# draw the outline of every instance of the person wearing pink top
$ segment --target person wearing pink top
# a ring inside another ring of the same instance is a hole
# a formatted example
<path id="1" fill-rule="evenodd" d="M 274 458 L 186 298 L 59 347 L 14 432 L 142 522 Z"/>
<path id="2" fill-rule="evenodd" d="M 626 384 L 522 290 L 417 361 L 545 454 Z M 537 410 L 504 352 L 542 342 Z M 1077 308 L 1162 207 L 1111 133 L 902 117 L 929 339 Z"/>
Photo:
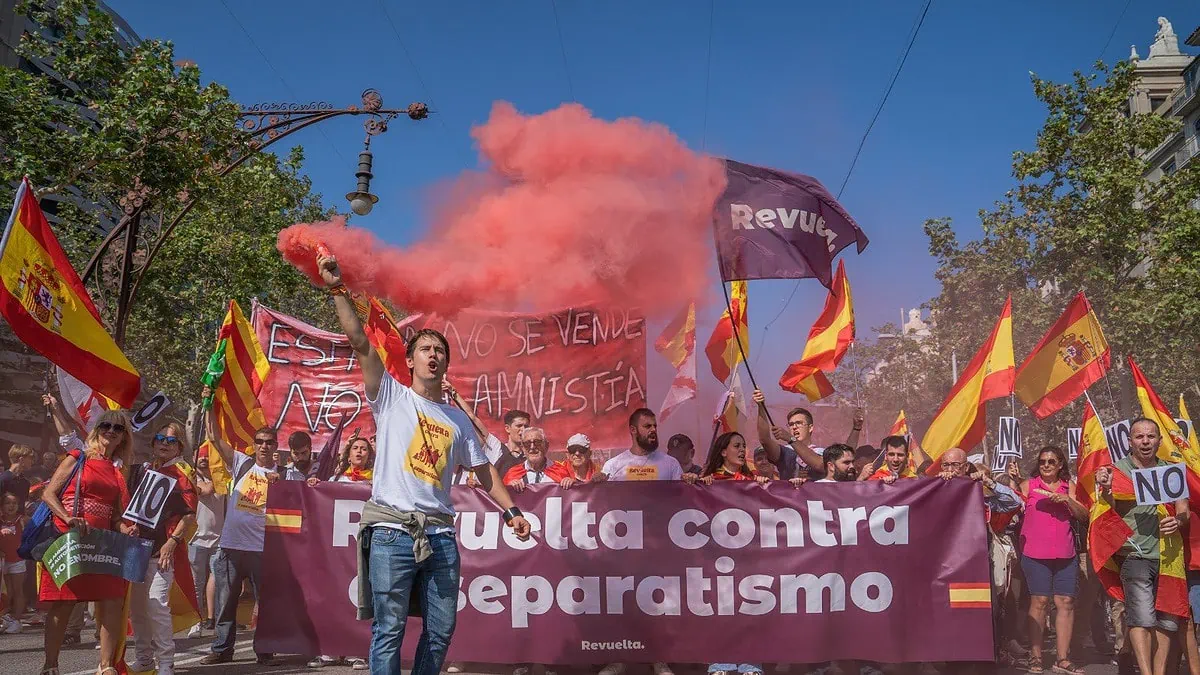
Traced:
<path id="1" fill-rule="evenodd" d="M 1042 648 L 1047 606 L 1052 596 L 1056 607 L 1056 660 L 1051 670 L 1066 675 L 1083 675 L 1084 670 L 1069 660 L 1069 650 L 1074 619 L 1074 599 L 1078 583 L 1078 564 L 1071 526 L 1071 518 L 1087 521 L 1089 511 L 1074 498 L 1067 461 L 1063 449 L 1047 445 L 1039 451 L 1036 469 L 1030 478 L 1022 482 L 1020 491 L 1026 502 L 1020 535 L 1021 563 L 1030 595 L 1029 624 L 1031 651 L 1028 673 L 1044 673 Z"/>

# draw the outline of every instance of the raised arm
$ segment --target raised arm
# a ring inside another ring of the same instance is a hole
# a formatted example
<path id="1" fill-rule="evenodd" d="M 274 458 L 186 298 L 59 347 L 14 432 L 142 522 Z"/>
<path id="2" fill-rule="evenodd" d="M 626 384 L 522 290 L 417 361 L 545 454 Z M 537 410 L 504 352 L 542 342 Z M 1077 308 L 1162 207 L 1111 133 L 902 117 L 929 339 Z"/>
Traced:
<path id="1" fill-rule="evenodd" d="M 755 389 L 752 395 L 752 399 L 756 405 L 757 414 L 757 430 L 759 438 L 770 462 L 775 465 L 780 461 L 781 451 L 781 444 L 773 435 L 773 430 L 765 413 L 765 397 L 761 390 Z"/>
<path id="2" fill-rule="evenodd" d="M 333 300 L 340 326 L 348 338 L 358 358 L 362 370 L 365 392 L 368 398 L 374 401 L 377 397 L 384 369 L 384 364 L 368 338 L 345 286 L 335 256 L 322 256 L 317 259 L 321 275 Z"/>
<path id="3" fill-rule="evenodd" d="M 57 431 L 60 436 L 66 436 L 74 433 L 78 435 L 80 439 L 85 438 L 87 434 L 84 430 L 73 417 L 69 415 L 61 403 L 54 395 L 47 393 L 42 396 L 43 404 L 51 415 Z"/>
<path id="4" fill-rule="evenodd" d="M 860 437 L 863 427 L 865 418 L 865 414 L 863 408 L 856 408 L 854 412 L 852 423 L 852 428 L 845 443 L 852 448 L 858 448 Z"/>
<path id="5" fill-rule="evenodd" d="M 205 413 L 205 429 L 206 439 L 212 443 L 226 467 L 232 472 L 234 467 L 235 449 L 222 438 L 217 430 L 216 409 L 214 405 Z M 202 394 L 202 399 L 207 398 L 210 391 L 206 386 Z"/>

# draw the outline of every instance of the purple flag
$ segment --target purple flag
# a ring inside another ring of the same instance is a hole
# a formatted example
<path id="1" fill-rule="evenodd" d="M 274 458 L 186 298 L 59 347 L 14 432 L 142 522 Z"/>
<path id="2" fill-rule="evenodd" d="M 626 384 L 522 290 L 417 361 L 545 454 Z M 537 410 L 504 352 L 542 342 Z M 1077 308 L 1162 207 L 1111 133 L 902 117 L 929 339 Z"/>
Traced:
<path id="1" fill-rule="evenodd" d="M 714 235 L 721 274 L 723 281 L 789 278 L 815 278 L 828 288 L 832 281 L 833 259 L 839 251 L 855 242 L 860 254 L 868 244 L 868 240 L 855 221 L 819 181 L 809 176 L 794 174 L 725 159 L 728 186 L 716 205 L 714 216 Z"/>

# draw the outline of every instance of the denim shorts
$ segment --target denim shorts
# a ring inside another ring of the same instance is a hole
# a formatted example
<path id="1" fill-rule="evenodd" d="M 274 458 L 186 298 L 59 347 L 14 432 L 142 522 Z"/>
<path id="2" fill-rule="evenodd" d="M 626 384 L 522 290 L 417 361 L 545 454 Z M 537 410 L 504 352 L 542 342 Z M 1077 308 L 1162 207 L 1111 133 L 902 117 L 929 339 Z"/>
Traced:
<path id="1" fill-rule="evenodd" d="M 1179 626 L 1179 617 L 1156 611 L 1155 604 L 1159 573 L 1159 561 L 1129 557 L 1120 562 L 1120 576 L 1125 596 L 1125 622 L 1128 627 L 1155 628 L 1167 632 L 1176 632 Z"/>
<path id="2" fill-rule="evenodd" d="M 1036 559 L 1021 555 L 1021 566 L 1024 573 L 1029 595 L 1034 596 L 1057 596 L 1074 597 L 1077 591 L 1079 570 L 1077 557 L 1054 559 Z"/>

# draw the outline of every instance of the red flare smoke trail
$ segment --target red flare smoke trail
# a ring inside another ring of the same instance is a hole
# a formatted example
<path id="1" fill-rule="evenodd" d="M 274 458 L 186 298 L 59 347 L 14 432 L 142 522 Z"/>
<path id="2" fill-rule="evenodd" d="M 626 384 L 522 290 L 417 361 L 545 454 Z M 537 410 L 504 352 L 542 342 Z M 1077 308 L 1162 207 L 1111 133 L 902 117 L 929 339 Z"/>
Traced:
<path id="1" fill-rule="evenodd" d="M 452 315 L 465 308 L 548 310 L 586 303 L 639 307 L 649 315 L 673 314 L 689 300 L 704 296 L 712 264 L 711 212 L 726 183 L 720 161 L 691 151 L 664 126 L 629 118 L 610 122 L 596 119 L 579 104 L 567 104 L 541 115 L 523 116 L 509 103 L 497 102 L 487 122 L 471 130 L 486 170 L 464 174 L 435 206 L 435 216 L 425 239 L 405 249 L 388 245 L 363 229 L 344 226 L 344 220 L 290 226 L 279 234 L 278 248 L 287 260 L 316 281 L 316 246 L 322 242 L 338 259 L 348 288 L 386 297 L 405 310 Z"/>

